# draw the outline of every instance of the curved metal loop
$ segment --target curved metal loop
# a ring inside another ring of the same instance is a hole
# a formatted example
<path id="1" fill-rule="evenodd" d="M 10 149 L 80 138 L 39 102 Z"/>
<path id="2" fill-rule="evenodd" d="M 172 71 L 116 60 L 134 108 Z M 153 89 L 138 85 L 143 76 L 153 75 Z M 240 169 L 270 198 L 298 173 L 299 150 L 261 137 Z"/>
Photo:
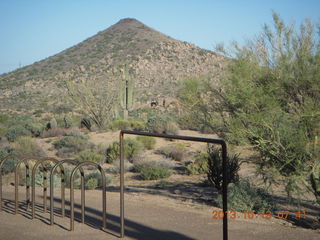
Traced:
<path id="1" fill-rule="evenodd" d="M 35 174 L 37 169 L 40 164 L 44 164 L 42 163 L 48 161 L 56 163 L 60 162 L 57 159 L 49 157 L 44 157 L 46 158 L 42 158 L 37 161 L 32 170 L 32 184 L 31 182 L 32 188 L 32 220 L 35 216 Z M 47 177 L 46 172 L 47 174 L 47 170 L 44 166 L 43 181 L 44 179 L 43 194 L 43 201 L 44 208 L 43 210 L 45 214 L 47 210 L 47 187 L 46 185 L 47 181 Z M 63 171 L 63 167 L 61 165 L 60 167 L 61 171 Z"/>
<path id="2" fill-rule="evenodd" d="M 70 231 L 74 231 L 74 178 L 76 171 L 80 168 L 84 166 L 93 166 L 97 168 L 100 172 L 101 176 L 102 194 L 102 229 L 106 229 L 106 181 L 105 174 L 102 168 L 99 164 L 92 162 L 82 162 L 77 165 L 72 172 L 70 178 L 70 185 L 71 183 L 70 190 Z"/>
<path id="3" fill-rule="evenodd" d="M 27 209 L 29 208 L 30 204 L 30 168 L 28 162 L 28 161 L 33 160 L 37 160 L 42 159 L 41 157 L 37 157 L 27 156 L 29 157 L 24 157 L 20 160 L 17 163 L 15 167 L 15 184 L 14 182 L 15 190 L 15 214 L 19 213 L 18 212 L 18 200 L 19 196 L 18 192 L 19 188 L 19 167 L 23 162 L 26 168 L 26 197 Z"/>
<path id="4" fill-rule="evenodd" d="M 0 160 L 0 213 L 2 210 L 2 168 L 4 164 L 7 160 L 9 160 L 13 158 L 17 158 L 19 159 L 23 156 L 16 154 L 9 154 L 9 155 L 5 157 Z"/>
<path id="5" fill-rule="evenodd" d="M 57 168 L 61 166 L 65 163 L 76 165 L 80 162 L 77 161 L 72 159 L 67 159 L 60 161 L 54 165 L 50 172 L 50 224 L 53 225 L 54 223 L 54 172 L 55 174 Z M 61 216 L 64 217 L 65 215 L 65 173 L 63 169 L 61 172 Z M 84 187 L 82 187 L 81 192 L 81 199 L 82 217 L 83 223 L 84 221 L 84 208 L 85 202 L 84 204 L 85 196 Z M 84 186 L 84 172 L 82 168 L 79 168 L 81 175 L 81 186 Z"/>

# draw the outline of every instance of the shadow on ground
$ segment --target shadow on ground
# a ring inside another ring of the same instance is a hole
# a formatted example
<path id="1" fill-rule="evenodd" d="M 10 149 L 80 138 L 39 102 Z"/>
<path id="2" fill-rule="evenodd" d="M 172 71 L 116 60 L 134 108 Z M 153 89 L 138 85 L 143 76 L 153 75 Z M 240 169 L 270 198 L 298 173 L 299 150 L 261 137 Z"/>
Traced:
<path id="1" fill-rule="evenodd" d="M 194 239 L 180 233 L 172 231 L 168 231 L 160 230 L 126 219 L 125 220 L 125 236 L 133 239 L 146 240 L 154 239 L 155 240 L 164 240 L 162 239 L 171 240 L 194 240 Z M 85 212 L 91 215 L 86 215 L 85 224 L 89 226 L 97 229 L 101 229 L 102 221 L 101 216 L 103 212 L 87 206 Z M 114 234 L 120 232 L 120 220 L 119 216 L 107 213 L 107 229 L 105 230 L 106 234 L 110 234 L 116 236 L 120 238 L 120 235 Z M 4 205 L 2 210 L 10 214 L 14 214 L 14 201 L 6 199 L 3 199 Z M 36 214 L 35 218 L 40 220 L 45 223 L 49 225 L 50 223 L 50 219 L 38 213 L 43 210 L 42 205 L 36 204 Z M 20 214 L 29 219 L 31 219 L 31 211 L 27 209 L 25 203 L 19 203 L 19 210 L 18 214 Z M 75 220 L 80 222 L 81 216 L 80 211 L 75 211 Z M 54 209 L 55 215 L 60 216 L 60 209 L 56 208 Z M 69 230 L 69 226 L 57 225 L 66 230 Z M 66 209 L 66 217 L 70 217 L 70 211 Z M 80 205 L 75 203 L 75 209 L 80 210 Z M 70 206 L 70 202 L 66 200 L 66 206 Z M 60 199 L 55 198 L 55 202 L 61 202 Z M 76 232 L 76 226 L 75 229 Z"/>

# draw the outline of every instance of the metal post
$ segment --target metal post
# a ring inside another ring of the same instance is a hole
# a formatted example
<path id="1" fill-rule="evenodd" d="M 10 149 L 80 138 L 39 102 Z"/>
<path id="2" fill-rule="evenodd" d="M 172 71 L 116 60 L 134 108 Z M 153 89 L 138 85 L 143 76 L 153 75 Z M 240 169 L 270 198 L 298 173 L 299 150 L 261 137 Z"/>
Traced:
<path id="1" fill-rule="evenodd" d="M 227 181 L 228 177 L 227 166 L 227 146 L 225 141 L 221 139 L 215 139 L 195 137 L 172 135 L 152 133 L 135 131 L 127 130 L 121 130 L 120 133 L 120 222 L 120 237 L 123 238 L 124 236 L 124 161 L 123 157 L 124 151 L 124 134 L 139 135 L 144 136 L 157 137 L 171 139 L 184 140 L 189 141 L 202 142 L 221 145 L 222 149 L 222 170 L 223 170 L 222 174 L 223 180 L 222 187 L 223 209 L 224 214 L 223 223 L 223 240 L 228 240 L 228 222 L 227 215 L 228 211 L 227 202 L 227 188 L 228 184 Z"/>
<path id="2" fill-rule="evenodd" d="M 83 171 L 79 174 L 81 174 L 81 222 L 84 223 L 85 223 L 85 186 L 84 177 L 84 173 Z"/>
<path id="3" fill-rule="evenodd" d="M 228 219 L 227 194 L 228 177 L 227 174 L 228 174 L 227 169 L 227 146 L 225 142 L 224 142 L 221 144 L 222 148 L 222 166 L 223 174 L 222 191 L 223 197 L 222 195 L 223 201 L 223 211 L 224 215 L 223 222 L 223 240 L 228 240 Z"/>
<path id="4" fill-rule="evenodd" d="M 61 169 L 61 217 L 64 218 L 65 214 L 65 173 L 64 169 Z M 50 187 L 50 191 L 52 191 L 52 195 L 50 192 L 50 203 L 51 209 L 50 213 L 53 217 L 53 198 L 54 192 L 53 193 L 54 187 L 54 181 L 53 177 L 54 173 L 53 171 L 50 176 L 52 180 L 53 181 L 50 181 L 51 186 Z M 52 216 L 51 219 L 51 225 L 53 225 L 53 218 Z"/>
<path id="5" fill-rule="evenodd" d="M 30 205 L 30 171 L 28 163 L 26 166 L 25 164 L 26 170 L 26 205 L 27 203 L 26 209 L 29 209 Z"/>
<path id="6" fill-rule="evenodd" d="M 14 183 L 15 189 L 15 210 L 14 214 L 17 214 L 18 212 L 18 190 L 19 182 L 19 178 L 18 174 L 17 169 L 19 165 L 16 166 L 15 177 L 15 185 Z"/>
<path id="7" fill-rule="evenodd" d="M 73 170 L 70 177 L 70 185 L 71 183 L 70 190 L 70 231 L 74 231 L 74 178 L 76 171 L 82 167 L 83 166 L 89 165 L 94 166 L 100 171 L 102 182 L 102 229 L 106 229 L 106 190 L 105 185 L 106 181 L 105 179 L 105 175 L 101 166 L 96 163 L 92 162 L 82 162 L 77 165 Z M 82 210 L 82 222 L 84 222 L 84 191 L 81 194 L 82 200 L 81 198 L 83 212 Z M 84 184 L 83 184 L 82 183 L 81 189 L 85 190 L 84 189 Z M 84 181 L 84 177 L 83 179 L 83 183 L 85 182 Z"/>
<path id="8" fill-rule="evenodd" d="M 73 181 L 74 171 L 73 171 L 70 177 L 70 231 L 74 231 L 74 183 Z"/>
<path id="9" fill-rule="evenodd" d="M 32 209 L 32 219 L 34 219 L 35 215 L 35 179 L 36 171 L 40 163 L 41 164 L 42 164 L 44 169 L 46 170 L 44 164 L 43 166 L 43 162 L 48 161 L 55 162 L 53 163 L 57 163 L 60 162 L 56 159 L 52 158 L 40 158 L 36 163 L 33 168 L 32 171 L 32 205 L 31 203 Z M 46 211 L 46 195 L 45 184 L 44 187 L 44 199 L 45 197 L 44 208 L 45 208 L 44 211 Z"/>
<path id="10" fill-rule="evenodd" d="M 10 159 L 15 158 L 20 158 L 21 156 L 15 154 L 11 154 L 7 156 L 2 159 L 1 158 L 0 165 L 0 213 L 2 210 L 2 175 L 3 171 L 2 173 L 2 168 L 5 162 Z"/>
<path id="11" fill-rule="evenodd" d="M 77 164 L 77 161 L 70 159 L 67 159 L 60 161 L 54 165 L 50 172 L 50 225 L 53 225 L 54 223 L 54 175 L 58 167 L 60 168 L 61 178 L 61 216 L 64 217 L 65 215 L 65 172 L 63 166 L 64 163 Z M 82 168 L 80 168 L 80 172 L 83 172 Z"/>
<path id="12" fill-rule="evenodd" d="M 124 136 L 122 132 L 120 132 L 120 237 L 123 238 L 124 236 L 124 142 L 123 140 Z"/>
<path id="13" fill-rule="evenodd" d="M 43 210 L 43 212 L 46 213 L 47 211 L 47 171 L 46 167 L 44 167 L 43 172 L 43 207 L 44 205 Z"/>

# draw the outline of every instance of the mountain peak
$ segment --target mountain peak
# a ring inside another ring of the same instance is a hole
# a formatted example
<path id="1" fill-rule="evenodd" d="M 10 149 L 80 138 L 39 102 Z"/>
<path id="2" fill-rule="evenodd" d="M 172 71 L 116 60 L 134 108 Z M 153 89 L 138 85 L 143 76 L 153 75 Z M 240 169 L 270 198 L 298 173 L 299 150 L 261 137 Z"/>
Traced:
<path id="1" fill-rule="evenodd" d="M 116 24 L 125 23 L 130 23 L 134 22 L 137 23 L 141 23 L 141 22 L 134 18 L 122 18 L 124 19 L 120 19 Z"/>

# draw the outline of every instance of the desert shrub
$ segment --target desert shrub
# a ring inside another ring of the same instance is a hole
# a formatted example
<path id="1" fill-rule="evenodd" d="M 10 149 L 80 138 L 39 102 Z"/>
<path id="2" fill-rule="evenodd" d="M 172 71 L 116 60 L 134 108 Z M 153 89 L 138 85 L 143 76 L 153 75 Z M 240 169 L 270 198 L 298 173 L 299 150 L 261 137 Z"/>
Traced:
<path id="1" fill-rule="evenodd" d="M 130 128 L 130 122 L 126 120 L 115 120 L 111 122 L 110 122 L 108 126 L 111 130 L 129 130 Z"/>
<path id="2" fill-rule="evenodd" d="M 10 127 L 9 128 L 6 134 L 4 135 L 7 137 L 8 141 L 13 142 L 18 138 L 16 137 L 25 136 L 30 136 L 33 134 L 22 125 L 14 125 Z"/>
<path id="3" fill-rule="evenodd" d="M 25 128 L 31 132 L 32 136 L 37 137 L 39 137 L 44 129 L 44 127 L 41 123 L 37 122 L 30 121 L 26 121 L 25 125 L 24 126 Z"/>
<path id="4" fill-rule="evenodd" d="M 207 173 L 208 169 L 208 155 L 205 153 L 198 152 L 194 157 L 194 163 L 188 164 L 186 168 L 188 173 L 188 174 L 193 175 L 198 174 L 202 174 Z"/>
<path id="5" fill-rule="evenodd" d="M 146 129 L 146 125 L 145 122 L 141 121 L 138 121 L 132 120 L 130 121 L 130 125 L 132 129 L 132 130 L 141 131 L 145 130 Z"/>
<path id="6" fill-rule="evenodd" d="M 92 125 L 91 120 L 88 118 L 83 118 L 80 123 L 81 128 L 84 127 L 88 129 L 90 131 L 91 131 Z"/>
<path id="7" fill-rule="evenodd" d="M 208 169 L 207 176 L 209 183 L 210 183 L 219 191 L 223 190 L 222 189 L 222 184 L 223 180 L 222 173 L 223 173 L 222 168 L 222 154 L 221 150 L 211 146 L 212 147 L 208 147 Z M 227 158 L 227 183 L 234 183 L 238 182 L 239 178 L 238 172 L 240 168 L 240 166 L 239 155 L 234 155 L 232 156 L 228 155 Z"/>
<path id="8" fill-rule="evenodd" d="M 141 165 L 137 168 L 140 173 L 141 178 L 144 180 L 155 180 L 164 178 L 168 178 L 171 174 L 171 172 L 166 168 L 158 166 L 146 165 Z"/>
<path id="9" fill-rule="evenodd" d="M 162 178 L 166 178 L 170 176 L 171 174 L 170 168 L 174 168 L 175 164 L 174 165 L 172 161 L 166 159 L 162 159 L 154 160 L 151 161 L 145 158 L 139 158 L 134 161 L 134 164 L 131 170 L 133 172 L 141 173 L 140 174 L 141 178 L 145 180 L 154 180 Z"/>
<path id="10" fill-rule="evenodd" d="M 95 179 L 97 180 L 97 184 L 96 187 L 101 187 L 102 182 L 101 181 L 101 176 L 100 172 L 96 171 L 90 173 L 85 176 L 85 182 L 89 181 L 91 179 Z M 106 179 L 106 185 L 109 185 L 112 181 L 112 177 L 109 175 L 105 175 Z"/>
<path id="11" fill-rule="evenodd" d="M 10 120 L 10 116 L 5 114 L 0 113 L 0 123 L 5 124 L 6 123 Z"/>
<path id="12" fill-rule="evenodd" d="M 56 118 L 57 122 L 57 127 L 62 128 L 69 128 L 71 127 L 76 125 L 73 125 L 73 121 L 71 117 L 67 116 L 60 116 Z"/>
<path id="13" fill-rule="evenodd" d="M 92 146 L 92 144 L 88 142 L 88 138 L 85 136 L 80 134 L 74 133 L 68 134 L 70 135 L 65 136 L 58 140 L 54 142 L 53 141 L 53 145 L 58 151 L 58 156 L 69 156 L 73 153 L 77 153 Z"/>
<path id="14" fill-rule="evenodd" d="M 140 131 L 145 130 L 146 126 L 146 124 L 145 123 L 141 121 L 129 120 L 123 120 L 119 119 L 121 120 L 114 120 L 108 124 L 108 127 L 112 130 L 135 130 Z"/>
<path id="15" fill-rule="evenodd" d="M 146 149 L 150 150 L 154 148 L 156 144 L 156 139 L 153 137 L 143 136 L 140 136 L 136 137 L 136 140 L 142 143 L 145 149 Z"/>
<path id="16" fill-rule="evenodd" d="M 163 147 L 157 150 L 157 153 L 161 154 L 167 157 L 167 158 L 171 158 L 176 161 L 181 161 L 185 158 L 186 154 L 186 148 L 184 144 L 179 143 L 175 145 L 167 146 Z"/>
<path id="17" fill-rule="evenodd" d="M 128 138 L 124 140 L 124 147 L 125 149 L 124 154 L 124 158 L 130 160 L 128 161 L 132 161 L 133 158 L 139 155 L 143 148 L 143 144 L 140 142 L 136 140 L 131 138 Z M 113 162 L 120 157 L 120 149 L 119 142 L 113 142 L 106 150 L 106 161 L 107 163 L 111 163 Z"/>
<path id="18" fill-rule="evenodd" d="M 12 159 L 7 160 L 4 164 L 2 168 L 2 173 L 5 174 L 9 173 L 14 171 L 14 169 L 16 162 L 20 159 L 14 158 L 10 158 Z M 15 150 L 7 148 L 0 148 L 0 160 L 2 160 L 2 159 L 10 154 L 14 154 L 16 153 Z"/>
<path id="19" fill-rule="evenodd" d="M 79 162 L 83 162 L 87 161 L 92 162 L 101 163 L 104 158 L 105 157 L 101 154 L 92 150 L 84 150 L 80 152 L 79 153 L 76 158 Z"/>
<path id="20" fill-rule="evenodd" d="M 47 127 L 53 129 L 58 127 L 57 120 L 54 118 L 52 118 L 49 123 L 49 127 Z"/>
<path id="21" fill-rule="evenodd" d="M 62 136 L 66 135 L 68 131 L 66 129 L 57 127 L 58 128 L 49 129 L 45 131 L 43 131 L 42 136 L 43 138 L 47 138 L 52 137 Z"/>
<path id="22" fill-rule="evenodd" d="M 113 162 L 113 167 L 109 169 L 110 172 L 115 174 L 119 174 L 120 172 L 120 160 L 116 160 L 118 161 Z M 132 171 L 133 168 L 133 164 L 127 160 L 125 158 L 124 160 L 124 172 L 127 172 Z"/>
<path id="23" fill-rule="evenodd" d="M 252 185 L 248 179 L 243 179 L 228 188 L 228 209 L 236 211 L 248 211 L 252 210 L 256 213 L 263 211 L 274 211 L 276 206 L 271 197 L 265 189 L 259 188 Z M 217 201 L 219 206 L 222 207 L 222 197 L 220 194 Z"/>
<path id="24" fill-rule="evenodd" d="M 150 118 L 149 119 L 147 125 L 147 129 L 151 132 L 163 134 L 169 134 L 174 135 L 178 134 L 179 130 L 179 128 L 177 124 L 169 117 L 165 115 L 166 116 L 154 116 Z"/>
<path id="25" fill-rule="evenodd" d="M 15 149 L 18 154 L 23 155 L 29 155 L 41 157 L 47 156 L 43 150 L 36 142 L 33 138 L 24 136 L 22 137 L 18 137 L 15 142 Z"/>
<path id="26" fill-rule="evenodd" d="M 92 190 L 97 188 L 98 184 L 98 180 L 95 178 L 89 178 L 86 182 L 85 186 L 86 188 L 87 189 Z"/>
<path id="27" fill-rule="evenodd" d="M 105 152 L 106 156 L 106 162 L 108 163 L 112 163 L 117 159 L 119 158 L 120 151 L 120 147 L 119 142 L 114 142 L 108 147 L 107 148 Z"/>

